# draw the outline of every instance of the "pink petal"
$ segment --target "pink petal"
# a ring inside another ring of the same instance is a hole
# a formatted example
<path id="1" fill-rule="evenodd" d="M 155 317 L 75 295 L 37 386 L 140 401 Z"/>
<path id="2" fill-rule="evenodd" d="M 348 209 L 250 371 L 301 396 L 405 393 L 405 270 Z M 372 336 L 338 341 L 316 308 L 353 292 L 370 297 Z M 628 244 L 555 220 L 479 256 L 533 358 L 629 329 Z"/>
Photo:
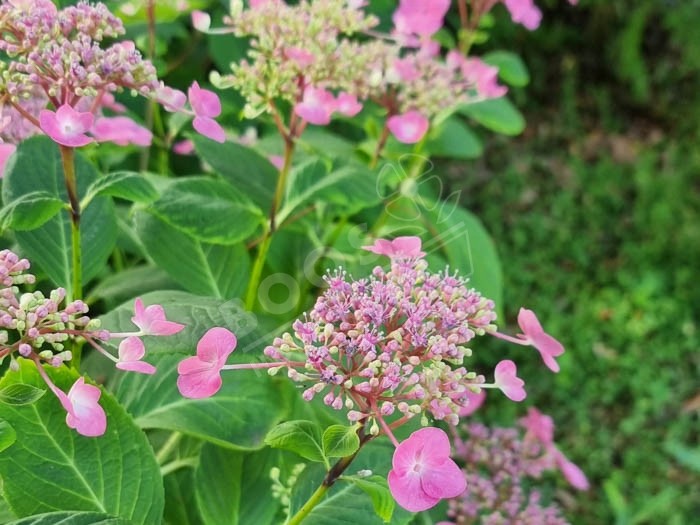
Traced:
<path id="1" fill-rule="evenodd" d="M 191 18 L 193 26 L 197 31 L 205 32 L 209 30 L 211 23 L 211 18 L 209 14 L 205 12 L 198 10 L 192 11 Z"/>
<path id="2" fill-rule="evenodd" d="M 544 331 L 540 323 L 535 314 L 532 310 L 526 309 L 521 307 L 518 316 L 518 323 L 521 329 L 526 336 L 531 337 L 536 334 L 543 333 Z"/>
<path id="3" fill-rule="evenodd" d="M 116 368 L 126 371 L 130 371 L 140 373 L 151 375 L 157 371 L 156 367 L 149 363 L 142 361 L 137 360 L 133 361 L 118 362 L 116 365 Z"/>
<path id="4" fill-rule="evenodd" d="M 420 141 L 424 136 L 428 129 L 429 125 L 428 119 L 418 112 L 413 110 L 401 115 L 394 115 L 387 120 L 387 127 L 397 140 L 403 143 L 412 144 Z"/>
<path id="5" fill-rule="evenodd" d="M 156 98 L 166 111 L 173 112 L 180 111 L 184 106 L 187 99 L 186 95 L 181 91 L 163 85 L 156 90 Z"/>
<path id="6" fill-rule="evenodd" d="M 393 455 L 392 462 L 393 469 L 400 475 L 411 472 L 419 459 L 424 464 L 432 465 L 433 464 L 440 465 L 451 453 L 449 439 L 443 430 L 433 427 L 425 427 L 414 432 L 396 448 Z"/>
<path id="7" fill-rule="evenodd" d="M 145 347 L 142 341 L 138 337 L 132 336 L 121 341 L 118 349 L 119 361 L 139 361 L 145 354 Z"/>
<path id="8" fill-rule="evenodd" d="M 431 497 L 423 490 L 420 476 L 413 471 L 402 476 L 391 470 L 388 475 L 388 484 L 393 497 L 398 504 L 405 509 L 412 512 L 420 512 L 434 507 L 440 500 L 440 498 Z"/>
<path id="9" fill-rule="evenodd" d="M 411 257 L 421 257 L 425 256 L 425 252 L 421 252 L 422 242 L 419 236 L 403 236 L 395 238 L 392 242 L 392 246 L 395 254 L 400 254 Z"/>
<path id="10" fill-rule="evenodd" d="M 575 464 L 566 458 L 563 453 L 557 450 L 556 461 L 562 473 L 569 483 L 571 485 L 578 490 L 585 491 L 590 488 L 589 482 L 583 471 Z"/>
<path id="11" fill-rule="evenodd" d="M 173 150 L 176 154 L 181 155 L 190 155 L 194 153 L 195 149 L 193 141 L 186 139 L 173 144 Z"/>
<path id="12" fill-rule="evenodd" d="M 468 389 L 465 393 L 465 396 L 467 400 L 466 404 L 462 405 L 459 412 L 459 417 L 465 417 L 469 416 L 478 410 L 484 402 L 486 398 L 486 393 L 483 389 L 477 394 Z"/>
<path id="13" fill-rule="evenodd" d="M 16 149 L 16 145 L 10 144 L 0 143 L 0 178 L 3 178 L 5 165 L 10 156 L 14 153 Z"/>
<path id="14" fill-rule="evenodd" d="M 198 83 L 195 80 L 188 90 L 188 98 L 191 105 L 196 116 L 200 117 L 211 118 L 217 117 L 221 112 L 221 104 L 218 96 L 212 91 L 200 88 Z"/>
<path id="15" fill-rule="evenodd" d="M 85 436 L 93 437 L 103 435 L 106 429 L 106 414 L 98 402 L 101 392 L 99 388 L 92 385 L 85 384 L 84 380 L 81 376 L 72 387 L 67 396 L 70 401 L 73 408 L 73 413 L 69 412 L 66 418 L 66 422 L 69 427 L 76 429 L 77 432 Z"/>
<path id="16" fill-rule="evenodd" d="M 179 363 L 178 368 L 178 373 L 177 386 L 181 394 L 185 397 L 196 399 L 204 398 L 212 396 L 221 388 L 222 382 L 220 375 L 220 368 L 214 363 L 202 361 L 197 355 L 186 359 Z"/>
<path id="17" fill-rule="evenodd" d="M 517 402 L 521 401 L 526 398 L 526 393 L 523 387 L 525 382 L 517 376 L 517 368 L 514 362 L 510 360 L 503 360 L 496 365 L 495 372 L 495 382 L 499 389 L 510 399 Z"/>
<path id="18" fill-rule="evenodd" d="M 294 112 L 299 116 L 308 122 L 315 125 L 326 125 L 330 122 L 332 113 L 336 110 L 336 100 L 333 94 L 321 88 L 316 88 L 312 86 L 307 86 L 304 91 L 303 100 L 294 106 Z"/>
<path id="19" fill-rule="evenodd" d="M 95 123 L 91 131 L 93 135 L 98 142 L 113 142 L 121 146 L 132 144 L 139 146 L 146 147 L 151 145 L 153 134 L 147 129 L 139 125 L 130 118 L 122 116 L 116 117 L 100 117 Z"/>
<path id="20" fill-rule="evenodd" d="M 532 0 L 503 0 L 506 7 L 510 13 L 513 21 L 521 24 L 529 30 L 534 30 L 540 25 L 542 14 Z"/>
<path id="21" fill-rule="evenodd" d="M 237 337 L 230 331 L 221 327 L 213 327 L 207 331 L 197 344 L 197 357 L 205 361 L 219 364 L 219 369 L 223 365 L 228 357 L 234 350 L 237 344 Z"/>
<path id="22" fill-rule="evenodd" d="M 520 425 L 546 446 L 553 444 L 554 430 L 554 424 L 551 417 L 541 413 L 539 410 L 534 407 L 530 407 L 526 416 L 519 420 Z"/>
<path id="23" fill-rule="evenodd" d="M 450 6 L 450 0 L 401 0 L 397 9 L 392 16 L 396 29 L 399 33 L 414 34 L 425 36 L 430 36 L 436 32 L 442 27 L 444 18 Z"/>
<path id="24" fill-rule="evenodd" d="M 421 482 L 423 490 L 428 496 L 436 498 L 453 498 L 459 496 L 465 491 L 467 486 L 465 475 L 455 462 L 448 457 L 444 459 L 443 463 L 423 472 L 421 476 Z"/>
<path id="25" fill-rule="evenodd" d="M 356 96 L 344 92 L 339 94 L 336 101 L 337 111 L 342 114 L 349 117 L 353 117 L 359 113 L 363 108 L 362 104 L 358 101 Z"/>
<path id="26" fill-rule="evenodd" d="M 40 128 L 53 140 L 59 144 L 69 147 L 80 147 L 92 142 L 94 140 L 85 134 L 92 126 L 94 116 L 90 113 L 80 113 L 70 106 L 64 103 L 55 113 L 49 110 L 41 110 L 39 117 Z"/>
<path id="27" fill-rule="evenodd" d="M 193 126 L 196 131 L 202 135 L 215 141 L 220 143 L 224 143 L 226 139 L 225 132 L 221 125 L 211 118 L 198 116 L 193 119 Z"/>

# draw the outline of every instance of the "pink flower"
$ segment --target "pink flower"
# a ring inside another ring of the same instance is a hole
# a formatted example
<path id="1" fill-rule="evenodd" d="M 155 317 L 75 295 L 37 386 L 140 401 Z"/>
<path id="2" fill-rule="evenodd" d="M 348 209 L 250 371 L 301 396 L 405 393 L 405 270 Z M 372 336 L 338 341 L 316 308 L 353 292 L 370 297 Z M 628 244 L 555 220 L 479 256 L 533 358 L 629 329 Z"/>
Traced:
<path id="1" fill-rule="evenodd" d="M 400 0 L 399 6 L 392 17 L 397 32 L 404 34 L 416 34 L 424 37 L 428 37 L 434 34 L 442 27 L 444 18 L 450 6 L 450 0 Z"/>
<path id="2" fill-rule="evenodd" d="M 399 142 L 411 144 L 418 142 L 423 138 L 429 127 L 429 122 L 427 118 L 417 111 L 412 110 L 400 115 L 394 115 L 387 120 L 387 127 Z"/>
<path id="3" fill-rule="evenodd" d="M 91 143 L 93 139 L 84 134 L 92 127 L 94 118 L 91 112 L 79 112 L 69 105 L 64 103 L 56 112 L 48 110 L 41 110 L 39 117 L 40 127 L 50 138 L 59 144 L 69 147 L 80 147 Z"/>
<path id="4" fill-rule="evenodd" d="M 143 343 L 138 337 L 132 336 L 121 341 L 118 351 L 119 357 L 116 367 L 122 370 L 130 371 L 147 374 L 153 374 L 157 371 L 154 366 L 141 360 L 145 354 L 145 348 Z"/>
<path id="5" fill-rule="evenodd" d="M 373 246 L 363 246 L 362 248 L 375 254 L 387 256 L 391 258 L 406 257 L 414 258 L 425 256 L 425 252 L 421 251 L 421 238 L 414 236 L 402 236 L 390 241 L 383 239 L 377 239 Z"/>
<path id="6" fill-rule="evenodd" d="M 182 330 L 185 325 L 178 323 L 166 320 L 164 309 L 161 305 L 151 305 L 145 308 L 141 298 L 136 298 L 134 308 L 135 314 L 131 319 L 134 324 L 140 328 L 141 332 L 139 335 L 147 335 L 164 336 L 176 334 Z"/>
<path id="7" fill-rule="evenodd" d="M 514 362 L 510 360 L 502 360 L 497 365 L 495 369 L 495 386 L 499 388 L 509 399 L 519 402 L 526 398 L 526 393 L 523 387 L 525 382 L 517 376 L 517 368 Z"/>
<path id="8" fill-rule="evenodd" d="M 4 175 L 4 171 L 5 165 L 8 159 L 16 150 L 16 146 L 12 144 L 0 143 L 0 179 Z"/>
<path id="9" fill-rule="evenodd" d="M 186 95 L 181 91 L 161 84 L 161 87 L 156 90 L 156 98 L 166 111 L 173 112 L 180 111 L 184 106 L 187 99 Z"/>
<path id="10" fill-rule="evenodd" d="M 560 368 L 554 358 L 564 353 L 564 347 L 560 342 L 545 332 L 542 327 L 533 311 L 521 307 L 518 316 L 518 323 L 523 333 L 517 336 L 535 347 L 539 352 L 546 366 L 554 372 L 558 372 Z"/>
<path id="11" fill-rule="evenodd" d="M 562 452 L 555 448 L 554 456 L 555 458 L 555 462 L 570 485 L 579 490 L 584 491 L 588 490 L 590 487 L 589 481 L 581 469 L 567 458 Z"/>
<path id="12" fill-rule="evenodd" d="M 152 133 L 147 129 L 139 125 L 130 118 L 122 116 L 116 117 L 102 117 L 97 119 L 91 131 L 92 134 L 98 142 L 113 142 L 121 146 L 125 146 L 129 144 L 145 147 L 150 146 L 153 138 Z"/>
<path id="13" fill-rule="evenodd" d="M 268 158 L 269 162 L 279 170 L 283 170 L 282 169 L 284 165 L 284 157 L 279 155 L 270 155 L 266 158 Z"/>
<path id="14" fill-rule="evenodd" d="M 177 385 L 180 392 L 184 397 L 198 399 L 212 396 L 219 390 L 222 384 L 220 373 L 225 364 L 226 360 L 236 347 L 237 341 L 236 336 L 226 328 L 214 327 L 207 331 L 197 344 L 197 355 L 187 358 L 179 363 Z"/>
<path id="15" fill-rule="evenodd" d="M 520 419 L 519 423 L 526 431 L 532 435 L 546 447 L 553 445 L 554 425 L 552 418 L 542 413 L 537 409 L 531 406 L 528 410 L 527 416 Z"/>
<path id="16" fill-rule="evenodd" d="M 217 95 L 212 91 L 200 88 L 198 83 L 195 80 L 188 90 L 188 98 L 195 115 L 193 122 L 193 126 L 198 133 L 220 143 L 225 142 L 225 133 L 222 127 L 213 119 L 221 114 L 221 104 Z"/>
<path id="17" fill-rule="evenodd" d="M 66 417 L 66 423 L 68 427 L 76 430 L 79 434 L 90 437 L 94 437 L 104 435 L 106 428 L 106 414 L 102 408 L 98 403 L 101 393 L 100 389 L 94 385 L 85 384 L 84 378 L 80 377 L 74 384 L 67 395 L 59 389 L 55 387 L 55 392 L 64 408 L 68 413 Z"/>
<path id="18" fill-rule="evenodd" d="M 486 392 L 482 389 L 478 394 L 471 391 L 472 390 L 467 389 L 466 393 L 465 391 L 466 404 L 463 404 L 459 411 L 459 417 L 465 417 L 469 416 L 478 410 L 483 404 L 486 398 Z"/>
<path id="19" fill-rule="evenodd" d="M 441 499 L 456 497 L 466 490 L 466 476 L 450 457 L 450 444 L 446 433 L 438 428 L 426 427 L 415 432 L 395 449 L 392 461 L 392 469 L 388 475 L 388 483 L 393 497 L 399 505 L 412 512 L 418 512 L 434 507 Z"/>
<path id="20" fill-rule="evenodd" d="M 498 68 L 487 64 L 478 58 L 463 58 L 460 64 L 461 72 L 465 79 L 474 85 L 479 97 L 486 98 L 498 98 L 504 96 L 507 91 L 506 87 L 498 84 Z"/>
<path id="21" fill-rule="evenodd" d="M 173 152 L 179 155 L 190 155 L 194 153 L 195 149 L 194 142 L 188 139 L 179 141 L 173 144 Z"/>
<path id="22" fill-rule="evenodd" d="M 312 124 L 317 125 L 326 125 L 330 123 L 332 113 L 337 109 L 336 100 L 332 94 L 324 89 L 307 86 L 304 91 L 303 97 L 301 102 L 296 104 L 293 111 L 300 117 Z"/>
<path id="23" fill-rule="evenodd" d="M 542 18 L 542 14 L 532 0 L 502 0 L 510 13 L 513 21 L 522 25 L 529 30 L 535 30 L 540 24 Z"/>
<path id="24" fill-rule="evenodd" d="M 357 97 L 348 93 L 343 92 L 338 95 L 336 100 L 337 110 L 340 113 L 348 117 L 353 117 L 356 115 L 362 110 L 363 106 L 357 99 Z"/>

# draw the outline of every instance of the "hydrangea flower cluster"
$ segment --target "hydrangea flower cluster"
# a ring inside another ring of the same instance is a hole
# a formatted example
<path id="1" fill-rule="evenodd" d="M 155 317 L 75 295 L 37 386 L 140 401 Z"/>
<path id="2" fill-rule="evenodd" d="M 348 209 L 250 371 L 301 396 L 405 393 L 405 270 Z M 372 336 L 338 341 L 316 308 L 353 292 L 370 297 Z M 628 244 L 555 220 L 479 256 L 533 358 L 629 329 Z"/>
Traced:
<path id="1" fill-rule="evenodd" d="M 132 321 L 140 330 L 126 333 L 112 333 L 101 328 L 100 321 L 88 316 L 88 306 L 80 300 L 65 303 L 66 291 L 62 288 L 52 290 L 47 298 L 41 291 L 20 293 L 19 285 L 35 283 L 35 277 L 25 271 L 31 267 L 27 259 L 20 259 L 15 253 L 4 249 L 0 253 L 0 338 L 0 360 L 11 357 L 10 369 L 18 369 L 16 354 L 35 363 L 40 374 L 66 410 L 68 426 L 85 436 L 100 436 L 106 431 L 106 415 L 98 403 L 100 395 L 99 388 L 85 383 L 82 377 L 77 380 L 67 395 L 55 386 L 44 369 L 44 365 L 59 367 L 73 358 L 69 345 L 82 339 L 116 364 L 119 369 L 148 374 L 155 374 L 156 368 L 143 361 L 145 347 L 140 337 L 147 335 L 172 335 L 182 330 L 184 325 L 167 320 L 162 306 L 156 305 L 145 307 L 139 298 L 135 303 L 135 314 Z M 117 358 L 103 348 L 102 343 L 116 338 L 121 340 Z"/>
<path id="2" fill-rule="evenodd" d="M 223 21 L 230 29 L 209 30 L 210 20 L 204 12 L 194 12 L 192 21 L 197 29 L 213 32 L 232 32 L 239 36 L 252 36 L 248 59 L 232 65 L 233 74 L 212 78 L 219 87 L 236 87 L 247 101 L 244 113 L 250 117 L 271 111 L 287 138 L 299 137 L 307 123 L 326 126 L 335 112 L 352 117 L 362 110 L 362 101 L 371 100 L 386 109 L 387 128 L 400 142 L 417 143 L 426 133 L 430 120 L 442 111 L 463 103 L 502 96 L 507 90 L 496 83 L 497 70 L 476 58 L 466 58 L 454 52 L 445 61 L 440 55 L 440 46 L 430 39 L 442 26 L 450 2 L 420 2 L 402 0 L 394 15 L 395 27 L 391 35 L 376 34 L 374 30 L 379 20 L 363 11 L 366 2 L 354 0 L 320 0 L 289 5 L 280 1 L 252 2 L 250 9 L 237 11 Z M 280 123 L 277 105 L 282 101 L 293 106 L 293 114 L 287 129 Z M 359 33 L 371 38 L 357 39 L 352 37 Z"/>
<path id="3" fill-rule="evenodd" d="M 554 446 L 550 440 L 546 446 L 540 437 L 552 438 L 550 432 L 553 428 L 550 418 L 541 414 L 537 409 L 530 408 L 527 418 L 520 420 L 525 432 L 516 428 L 490 428 L 478 423 L 472 423 L 464 427 L 467 438 L 463 440 L 458 437 L 454 439 L 455 458 L 463 464 L 462 474 L 469 489 L 456 498 L 450 499 L 448 515 L 452 522 L 441 522 L 441 525 L 474 525 L 478 523 L 491 524 L 509 523 L 547 525 L 564 525 L 568 524 L 557 504 L 544 505 L 541 493 L 532 487 L 532 480 L 540 478 L 543 472 L 551 470 L 556 467 L 550 447 Z M 575 488 L 584 490 L 589 487 L 582 472 L 574 466 L 579 472 L 577 480 L 565 475 Z"/>

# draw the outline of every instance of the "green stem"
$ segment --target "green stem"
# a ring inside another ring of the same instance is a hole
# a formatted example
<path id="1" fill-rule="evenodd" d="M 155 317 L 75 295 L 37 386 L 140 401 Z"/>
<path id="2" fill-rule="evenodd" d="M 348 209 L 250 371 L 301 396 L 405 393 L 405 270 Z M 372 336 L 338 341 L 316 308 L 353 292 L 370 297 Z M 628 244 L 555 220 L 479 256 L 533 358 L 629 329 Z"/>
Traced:
<path id="1" fill-rule="evenodd" d="M 364 434 L 364 428 L 361 427 L 358 431 L 358 435 L 360 438 L 360 445 L 357 451 L 350 455 L 340 459 L 336 463 L 328 472 L 322 483 L 297 512 L 297 513 L 288 520 L 286 525 L 297 525 L 301 523 L 320 502 L 326 493 L 335 482 L 340 478 L 342 474 L 350 465 L 362 448 L 373 436 Z"/>
<path id="2" fill-rule="evenodd" d="M 196 467 L 198 463 L 198 459 L 193 457 L 189 458 L 184 458 L 175 460 L 167 464 L 162 466 L 160 470 L 161 476 L 164 477 L 173 472 L 181 468 L 188 467 Z"/>
<path id="3" fill-rule="evenodd" d="M 163 465 L 165 461 L 177 447 L 183 435 L 181 432 L 173 432 L 156 454 L 156 459 L 159 465 Z"/>
<path id="4" fill-rule="evenodd" d="M 285 140 L 285 146 L 284 163 L 279 175 L 274 196 L 269 215 L 269 224 L 264 234 L 264 237 L 259 246 L 255 262 L 252 270 L 248 288 L 246 294 L 246 309 L 250 311 L 254 308 L 261 277 L 274 232 L 276 231 L 276 215 L 284 195 L 286 183 L 291 166 L 291 162 L 294 150 L 294 142 L 291 140 Z"/>
<path id="5" fill-rule="evenodd" d="M 388 126 L 385 121 L 385 124 L 377 143 L 375 150 L 369 164 L 370 169 L 374 169 L 377 165 L 382 152 L 385 146 L 389 136 L 390 132 Z M 387 117 L 387 123 L 388 121 L 388 115 Z"/>

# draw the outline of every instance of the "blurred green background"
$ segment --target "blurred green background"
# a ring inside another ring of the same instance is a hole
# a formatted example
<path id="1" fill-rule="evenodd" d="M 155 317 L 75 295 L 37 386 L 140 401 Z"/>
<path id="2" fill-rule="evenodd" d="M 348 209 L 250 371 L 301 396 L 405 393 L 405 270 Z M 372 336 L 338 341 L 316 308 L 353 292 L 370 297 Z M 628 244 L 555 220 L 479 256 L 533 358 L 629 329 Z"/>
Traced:
<path id="1" fill-rule="evenodd" d="M 547 330 L 567 346 L 560 375 L 546 375 L 536 355 L 522 366 L 529 394 L 525 403 L 537 405 L 556 419 L 556 439 L 564 452 L 584 469 L 592 483 L 592 490 L 563 505 L 573 524 L 700 524 L 700 284 L 700 0 L 582 0 L 575 9 L 562 0 L 537 1 L 544 11 L 542 26 L 534 34 L 508 23 L 505 10 L 496 9 L 499 20 L 490 41 L 479 49 L 512 49 L 521 55 L 530 69 L 532 84 L 510 93 L 527 118 L 526 132 L 516 139 L 484 134 L 487 149 L 480 160 L 442 166 L 453 189 L 462 189 L 462 203 L 481 217 L 496 243 L 504 264 L 506 320 L 513 330 L 519 306 L 535 309 Z M 524 407 L 511 408 L 505 404 L 495 419 L 512 420 Z"/>

